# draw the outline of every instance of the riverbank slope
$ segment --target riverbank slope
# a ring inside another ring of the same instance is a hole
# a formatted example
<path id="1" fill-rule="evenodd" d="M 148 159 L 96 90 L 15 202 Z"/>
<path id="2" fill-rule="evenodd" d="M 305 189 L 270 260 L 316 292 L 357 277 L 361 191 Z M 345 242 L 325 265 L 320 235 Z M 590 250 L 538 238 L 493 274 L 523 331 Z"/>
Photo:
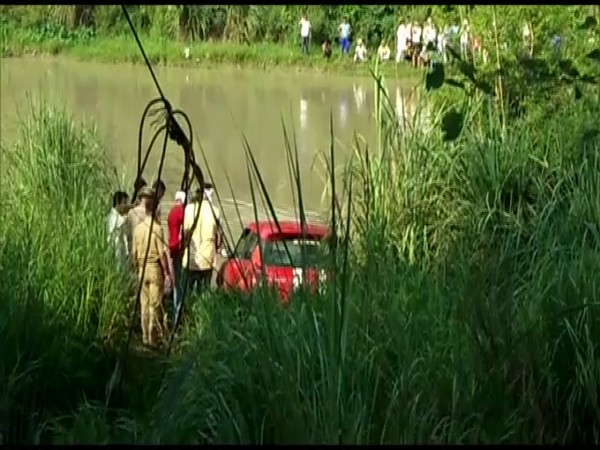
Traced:
<path id="1" fill-rule="evenodd" d="M 353 62 L 351 56 L 341 56 L 337 50 L 329 61 L 322 57 L 319 45 L 313 45 L 309 55 L 303 55 L 298 47 L 266 43 L 248 44 L 237 44 L 229 42 L 203 42 L 186 45 L 176 41 L 157 39 L 141 36 L 141 42 L 151 63 L 167 66 L 213 68 L 223 65 L 264 69 L 284 68 L 300 72 L 312 72 L 351 76 L 369 76 L 371 63 L 357 64 Z M 27 35 L 12 34 L 7 37 L 2 47 L 2 57 L 17 57 L 29 55 L 62 55 L 72 57 L 78 60 L 114 63 L 143 63 L 143 58 L 135 40 L 132 36 L 74 38 L 54 37 L 43 39 L 35 39 Z M 381 64 L 380 72 L 389 78 L 417 78 L 423 75 L 423 70 L 414 69 L 407 63 L 386 62 Z M 184 50 L 189 47 L 189 58 L 185 59 Z"/>

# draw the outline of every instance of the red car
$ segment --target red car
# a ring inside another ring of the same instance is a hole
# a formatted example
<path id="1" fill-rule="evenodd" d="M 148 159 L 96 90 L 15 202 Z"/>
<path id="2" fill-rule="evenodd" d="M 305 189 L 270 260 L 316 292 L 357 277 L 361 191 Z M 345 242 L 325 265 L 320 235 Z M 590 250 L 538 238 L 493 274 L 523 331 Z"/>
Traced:
<path id="1" fill-rule="evenodd" d="M 221 266 L 217 278 L 217 286 L 226 289 L 236 289 L 247 292 L 254 288 L 262 278 L 269 284 L 277 287 L 282 302 L 287 303 L 293 291 L 303 284 L 315 292 L 326 275 L 322 265 L 327 254 L 321 242 L 329 233 L 329 228 L 322 225 L 306 224 L 303 231 L 300 222 L 288 221 L 278 222 L 263 221 L 248 223 L 236 245 L 233 255 Z"/>

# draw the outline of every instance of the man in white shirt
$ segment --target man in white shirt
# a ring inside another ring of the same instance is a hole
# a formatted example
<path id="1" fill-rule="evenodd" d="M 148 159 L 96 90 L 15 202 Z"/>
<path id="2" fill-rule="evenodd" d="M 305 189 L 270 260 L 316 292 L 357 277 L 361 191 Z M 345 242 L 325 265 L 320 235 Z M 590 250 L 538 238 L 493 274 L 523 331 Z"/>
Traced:
<path id="1" fill-rule="evenodd" d="M 302 15 L 300 22 L 302 45 L 302 54 L 309 54 L 309 41 L 310 35 L 311 25 L 310 21 L 306 17 L 306 15 Z"/>
<path id="2" fill-rule="evenodd" d="M 382 41 L 378 49 L 377 53 L 379 58 L 381 62 L 385 62 L 389 61 L 391 55 L 391 51 L 386 41 Z"/>
<path id="3" fill-rule="evenodd" d="M 404 60 L 407 47 L 407 42 L 408 32 L 407 28 L 408 22 L 404 23 L 401 22 L 397 28 L 396 61 L 398 63 Z"/>
<path id="4" fill-rule="evenodd" d="M 355 46 L 354 62 L 357 63 L 365 62 L 367 59 L 367 49 L 363 42 L 361 38 L 359 38 L 357 44 L 356 48 Z"/>
<path id="5" fill-rule="evenodd" d="M 192 291 L 201 292 L 209 288 L 211 283 L 212 273 L 215 267 L 215 259 L 220 242 L 219 224 L 220 220 L 220 212 L 216 206 L 212 204 L 212 186 L 207 184 L 196 195 L 195 201 L 185 207 L 183 228 L 184 234 L 184 253 L 182 263 L 183 268 L 186 273 L 187 282 Z M 200 214 L 196 222 L 196 213 Z"/>
<path id="6" fill-rule="evenodd" d="M 107 218 L 107 238 L 109 243 L 114 246 L 118 263 L 124 263 L 129 253 L 129 246 L 126 226 L 128 206 L 128 196 L 126 192 L 118 191 L 113 194 L 113 206 L 110 211 Z"/>

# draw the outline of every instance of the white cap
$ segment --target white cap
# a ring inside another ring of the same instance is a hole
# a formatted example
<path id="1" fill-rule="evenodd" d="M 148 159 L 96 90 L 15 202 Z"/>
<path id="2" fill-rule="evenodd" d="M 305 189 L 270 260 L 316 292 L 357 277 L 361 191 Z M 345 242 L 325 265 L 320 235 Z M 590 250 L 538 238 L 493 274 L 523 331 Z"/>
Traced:
<path id="1" fill-rule="evenodd" d="M 177 191 L 175 194 L 175 201 L 178 201 L 185 204 L 186 196 L 185 192 L 181 191 Z"/>

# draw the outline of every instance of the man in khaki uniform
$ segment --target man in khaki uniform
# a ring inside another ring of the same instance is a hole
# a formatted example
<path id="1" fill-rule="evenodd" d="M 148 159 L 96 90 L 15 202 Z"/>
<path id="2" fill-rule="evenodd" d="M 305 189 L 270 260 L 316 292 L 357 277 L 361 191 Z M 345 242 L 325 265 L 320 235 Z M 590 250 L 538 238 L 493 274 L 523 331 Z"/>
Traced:
<path id="1" fill-rule="evenodd" d="M 149 204 L 153 199 L 153 197 L 149 198 L 147 196 L 143 196 L 142 193 L 154 192 L 145 186 L 138 191 L 138 192 L 136 205 L 127 212 L 127 228 L 128 246 L 131 250 L 133 242 L 133 235 L 136 228 L 148 215 L 147 211 Z"/>
<path id="2" fill-rule="evenodd" d="M 164 342 L 168 333 L 166 318 L 163 307 L 163 295 L 165 290 L 170 291 L 173 282 L 168 261 L 167 250 L 164 244 L 164 234 L 153 204 L 154 192 L 149 188 L 143 188 L 140 193 L 140 197 L 146 206 L 146 217 L 136 226 L 133 235 L 132 257 L 135 270 L 142 285 L 140 300 L 141 300 L 141 319 L 142 337 L 144 345 L 155 346 L 154 334 L 155 330 L 159 334 L 160 340 Z M 145 262 L 146 252 L 148 252 L 148 256 Z"/>
<path id="3" fill-rule="evenodd" d="M 197 192 L 195 201 L 185 208 L 183 229 L 185 248 L 182 263 L 188 282 L 189 288 L 193 291 L 198 292 L 209 287 L 215 262 L 218 240 L 218 222 L 220 218 L 220 213 L 218 209 L 210 200 L 211 186 L 207 184 L 204 189 Z M 199 215 L 195 228 L 193 227 L 198 207 Z"/>

